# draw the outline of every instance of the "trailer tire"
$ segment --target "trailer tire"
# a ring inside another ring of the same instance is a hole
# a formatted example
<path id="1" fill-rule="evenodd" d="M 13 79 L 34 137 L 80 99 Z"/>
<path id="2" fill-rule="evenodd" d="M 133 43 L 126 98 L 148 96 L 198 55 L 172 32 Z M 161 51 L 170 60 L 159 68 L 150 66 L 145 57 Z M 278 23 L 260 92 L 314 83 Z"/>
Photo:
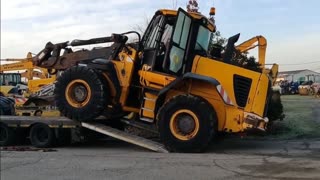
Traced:
<path id="1" fill-rule="evenodd" d="M 30 134 L 30 140 L 32 145 L 39 148 L 44 148 L 51 147 L 55 145 L 56 138 L 55 135 L 54 130 L 49 127 L 48 125 L 40 123 L 37 123 L 31 127 Z"/>
<path id="2" fill-rule="evenodd" d="M 0 123 L 0 146 L 5 146 L 14 145 L 15 141 L 15 135 L 14 130 L 6 125 L 7 124 Z"/>
<path id="3" fill-rule="evenodd" d="M 61 113 L 65 116 L 71 119 L 79 121 L 88 121 L 94 119 L 102 114 L 106 108 L 108 103 L 108 89 L 99 76 L 99 73 L 93 69 L 89 68 L 85 66 L 74 66 L 63 72 L 61 76 L 59 77 L 55 86 L 55 97 L 57 106 Z"/>
<path id="4" fill-rule="evenodd" d="M 193 96 L 189 95 L 180 95 L 173 98 L 163 105 L 159 111 L 157 118 L 158 122 L 158 128 L 161 140 L 170 151 L 179 152 L 203 152 L 210 142 L 217 131 L 217 121 L 216 114 L 213 108 L 204 100 L 198 97 Z"/>

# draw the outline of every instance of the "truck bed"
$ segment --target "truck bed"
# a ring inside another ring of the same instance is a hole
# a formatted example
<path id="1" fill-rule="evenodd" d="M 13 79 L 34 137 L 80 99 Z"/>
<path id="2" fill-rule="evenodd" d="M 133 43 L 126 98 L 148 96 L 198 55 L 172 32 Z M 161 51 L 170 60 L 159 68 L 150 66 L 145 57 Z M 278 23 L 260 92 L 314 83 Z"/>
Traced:
<path id="1" fill-rule="evenodd" d="M 31 126 L 32 124 L 39 123 L 43 123 L 48 125 L 49 127 L 54 128 L 75 128 L 81 126 L 81 125 L 79 122 L 73 121 L 67 118 L 63 117 L 52 117 L 34 116 L 1 116 L 0 118 L 0 122 L 7 124 L 10 127 L 23 127 L 25 128 Z"/>

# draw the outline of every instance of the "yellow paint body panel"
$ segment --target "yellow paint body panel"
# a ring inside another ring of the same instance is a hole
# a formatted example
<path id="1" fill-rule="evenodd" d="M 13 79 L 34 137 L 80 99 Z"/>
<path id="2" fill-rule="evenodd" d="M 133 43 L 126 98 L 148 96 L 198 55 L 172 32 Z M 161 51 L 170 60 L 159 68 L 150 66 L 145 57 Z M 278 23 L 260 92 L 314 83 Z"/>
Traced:
<path id="1" fill-rule="evenodd" d="M 121 89 L 122 87 L 120 99 L 120 102 L 124 107 L 129 93 L 129 88 L 131 84 L 131 80 L 133 75 L 134 65 L 134 60 L 137 59 L 137 53 L 134 49 L 130 49 L 132 53 L 129 55 L 125 52 L 123 52 L 119 53 L 120 62 L 115 60 L 113 62 L 115 66 L 115 68 L 117 72 L 118 79 L 120 83 Z"/>
<path id="2" fill-rule="evenodd" d="M 255 93 L 259 82 L 260 78 L 264 81 L 268 78 L 267 75 L 256 72 L 249 70 L 236 66 L 228 64 L 218 61 L 207 58 L 197 56 L 194 62 L 192 72 L 201 75 L 208 76 L 214 78 L 219 81 L 228 94 L 232 102 L 236 104 L 236 99 L 235 99 L 233 79 L 234 74 L 241 75 L 239 76 L 249 77 L 252 81 L 251 89 L 250 90 L 247 103 L 243 110 L 249 112 L 253 112 L 260 116 L 263 116 L 263 112 L 264 108 L 260 109 L 257 107 L 253 108 L 253 104 L 255 96 L 260 97 L 266 97 L 266 93 L 268 89 L 268 85 L 267 81 L 264 85 L 260 85 L 259 90 L 257 94 Z M 259 77 L 263 75 L 264 77 Z"/>
<path id="3" fill-rule="evenodd" d="M 197 56 L 194 61 L 192 72 L 201 75 L 211 77 L 219 81 L 227 93 L 231 100 L 235 105 L 235 106 L 228 105 L 223 102 L 215 87 L 211 87 L 205 83 L 199 84 L 200 82 L 192 84 L 192 89 L 191 94 L 194 94 L 204 98 L 213 106 L 216 111 L 218 119 L 219 131 L 239 132 L 244 130 L 242 125 L 244 117 L 244 112 L 250 112 L 262 117 L 264 112 L 269 80 L 267 75 L 263 74 L 225 63 L 207 58 Z M 248 100 L 246 105 L 243 109 L 237 106 L 234 91 L 234 85 L 233 78 L 234 74 L 240 75 L 245 77 L 249 77 L 252 81 L 251 89 L 248 96 Z"/>
<path id="4" fill-rule="evenodd" d="M 170 83 L 175 80 L 175 77 L 169 76 L 171 75 L 156 72 L 141 70 L 139 71 L 140 79 L 141 84 L 147 87 L 149 87 L 157 89 L 161 89 Z"/>
<path id="5" fill-rule="evenodd" d="M 146 99 L 144 101 L 144 109 L 141 109 L 141 112 L 140 112 L 143 117 L 154 118 L 154 116 L 155 116 L 153 111 L 155 108 L 155 104 L 157 97 L 156 95 L 149 93 L 145 93 L 145 97 Z"/>

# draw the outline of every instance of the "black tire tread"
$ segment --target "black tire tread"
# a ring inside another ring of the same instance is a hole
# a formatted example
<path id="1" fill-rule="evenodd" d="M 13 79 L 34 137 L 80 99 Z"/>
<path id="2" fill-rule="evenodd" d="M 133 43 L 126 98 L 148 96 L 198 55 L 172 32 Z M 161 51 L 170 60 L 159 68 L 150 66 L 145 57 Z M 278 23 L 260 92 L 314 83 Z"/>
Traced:
<path id="1" fill-rule="evenodd" d="M 38 148 L 46 148 L 54 146 L 56 142 L 56 138 L 54 130 L 49 127 L 48 125 L 41 123 L 37 123 L 32 126 L 30 130 L 30 140 L 32 145 Z M 48 140 L 45 142 L 39 142 L 39 141 L 36 136 L 38 130 L 42 129 L 44 128 L 48 134 Z"/>
<path id="2" fill-rule="evenodd" d="M 61 113 L 65 116 L 71 119 L 79 121 L 88 121 L 100 116 L 105 109 L 107 105 L 107 95 L 108 90 L 96 71 L 85 66 L 74 66 L 65 71 L 58 79 L 55 88 L 55 94 L 57 106 Z M 75 108 L 68 104 L 65 97 L 65 91 L 68 83 L 76 79 L 81 79 L 85 81 L 90 85 L 92 93 L 92 98 L 87 105 L 81 108 Z"/>
<path id="3" fill-rule="evenodd" d="M 160 109 L 157 115 L 158 125 L 160 137 L 161 140 L 170 151 L 177 152 L 200 152 L 204 151 L 209 144 L 213 137 L 217 131 L 217 119 L 216 114 L 212 106 L 205 100 L 199 97 L 190 95 L 179 95 L 174 97 L 165 103 Z M 182 142 L 178 140 L 172 135 L 168 126 L 170 118 L 169 115 L 175 112 L 175 109 L 178 110 L 181 108 L 188 109 L 193 111 L 198 117 L 200 121 L 200 128 L 199 133 L 196 137 L 186 142 Z"/>

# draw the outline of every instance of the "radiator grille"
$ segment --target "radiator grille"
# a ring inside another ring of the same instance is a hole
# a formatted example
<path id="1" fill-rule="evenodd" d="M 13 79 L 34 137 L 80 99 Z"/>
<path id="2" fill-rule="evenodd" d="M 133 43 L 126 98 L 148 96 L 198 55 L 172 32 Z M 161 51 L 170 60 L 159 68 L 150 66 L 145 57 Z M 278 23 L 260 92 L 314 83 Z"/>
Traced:
<path id="1" fill-rule="evenodd" d="M 247 103 L 248 97 L 252 82 L 252 79 L 238 75 L 234 75 L 233 79 L 234 87 L 234 91 L 237 105 L 241 107 L 245 107 Z"/>

